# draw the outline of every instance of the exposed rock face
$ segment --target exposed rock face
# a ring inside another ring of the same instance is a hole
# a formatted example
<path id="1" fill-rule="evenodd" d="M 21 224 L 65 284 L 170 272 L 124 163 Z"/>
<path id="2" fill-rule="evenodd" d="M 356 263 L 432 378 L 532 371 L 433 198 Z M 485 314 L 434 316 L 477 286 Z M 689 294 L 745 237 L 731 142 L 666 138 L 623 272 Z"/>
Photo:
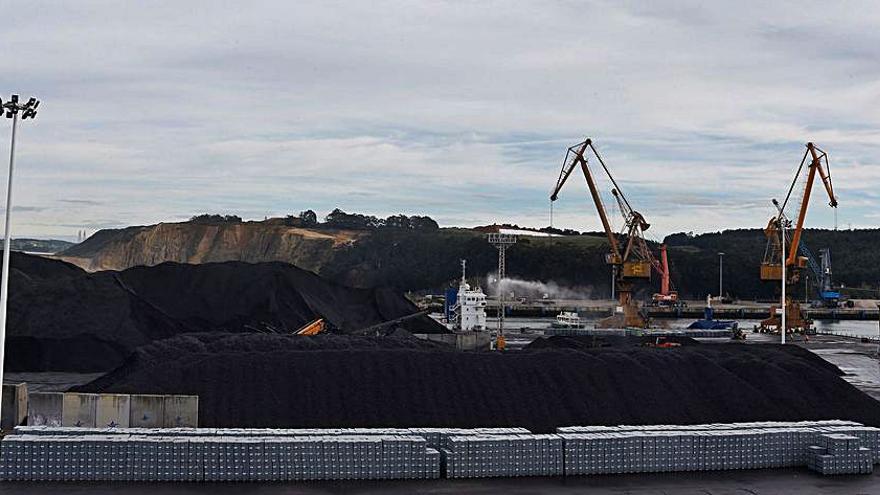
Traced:
<path id="1" fill-rule="evenodd" d="M 258 222 L 201 223 L 197 222 L 170 223 L 99 231 L 84 242 L 59 253 L 57 257 L 90 271 L 121 270 L 139 266 L 152 266 L 167 262 L 194 264 L 231 261 L 289 263 L 340 284 L 363 288 L 387 287 L 402 291 L 441 290 L 460 276 L 460 259 L 467 259 L 468 274 L 479 279 L 497 268 L 497 251 L 486 241 L 484 232 L 461 228 L 421 229 L 407 228 L 378 228 L 355 230 L 329 228 L 325 225 L 309 228 L 287 225 L 286 219 L 270 219 Z M 551 280 L 563 286 L 594 288 L 608 286 L 607 269 L 603 259 L 607 250 L 604 236 L 585 235 L 562 238 L 522 238 L 508 256 L 511 275 L 529 280 Z M 601 266 L 601 270 L 583 269 Z"/>
<path id="2" fill-rule="evenodd" d="M 351 231 L 312 230 L 288 226 L 272 221 L 221 224 L 171 223 L 104 230 L 100 231 L 82 243 L 58 254 L 60 258 L 90 271 L 107 270 L 120 270 L 135 266 L 153 266 L 167 261 L 195 264 L 229 261 L 257 262 L 282 261 L 310 271 L 316 272 L 333 257 L 335 249 L 356 240 L 359 234 Z"/>

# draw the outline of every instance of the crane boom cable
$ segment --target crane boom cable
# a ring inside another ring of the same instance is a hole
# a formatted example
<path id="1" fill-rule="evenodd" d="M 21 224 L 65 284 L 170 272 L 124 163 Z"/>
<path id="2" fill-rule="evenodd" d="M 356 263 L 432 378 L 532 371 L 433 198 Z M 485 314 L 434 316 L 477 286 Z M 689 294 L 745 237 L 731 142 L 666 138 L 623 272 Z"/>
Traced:
<path id="1" fill-rule="evenodd" d="M 589 142 L 589 146 L 599 161 L 603 168 L 606 174 L 612 183 L 614 187 L 618 192 L 621 196 L 624 202 L 630 211 L 634 210 L 633 209 L 626 198 L 623 194 L 622 190 L 612 175 L 601 157 L 598 152 L 592 144 L 592 142 Z"/>
<path id="2" fill-rule="evenodd" d="M 821 158 L 824 159 L 825 165 L 825 170 L 821 166 L 821 161 L 818 167 L 818 171 L 828 194 L 830 198 L 830 205 L 836 208 L 837 204 L 836 197 L 833 190 L 833 185 L 831 177 L 830 162 L 826 153 L 817 147 L 816 148 L 821 154 Z"/>
<path id="3" fill-rule="evenodd" d="M 620 259 L 620 254 L 617 236 L 613 230 L 609 221 L 607 213 L 596 183 L 595 178 L 591 171 L 587 160 L 584 154 L 588 146 L 592 147 L 589 137 L 586 140 L 569 148 L 563 162 L 563 166 L 558 179 L 557 184 L 550 197 L 551 201 L 558 199 L 558 194 L 564 184 L 573 171 L 576 165 L 580 165 L 588 185 L 589 190 L 595 206 L 598 211 L 605 233 L 610 245 L 613 259 Z"/>
<path id="4" fill-rule="evenodd" d="M 551 202 L 555 201 L 560 190 L 571 174 L 576 164 L 576 160 L 572 159 L 569 163 L 569 157 L 573 151 L 570 147 L 563 161 L 562 168 L 556 185 L 551 195 Z"/>
<path id="5" fill-rule="evenodd" d="M 822 157 L 828 155 L 816 147 L 810 141 L 807 145 L 808 152 L 812 156 L 802 201 L 798 213 L 796 226 L 792 236 L 791 247 L 786 264 L 793 266 L 798 255 L 798 247 L 802 232 L 811 192 L 815 176 L 818 172 L 822 180 L 830 199 L 829 206 L 837 208 L 837 202 L 834 196 L 830 181 L 830 174 L 827 178 L 822 166 Z"/>
<path id="6" fill-rule="evenodd" d="M 787 205 L 792 193 L 798 178 L 803 168 L 805 162 L 809 153 L 809 149 L 805 151 L 805 152 L 801 162 L 796 172 L 784 201 L 781 207 L 783 211 Z"/>

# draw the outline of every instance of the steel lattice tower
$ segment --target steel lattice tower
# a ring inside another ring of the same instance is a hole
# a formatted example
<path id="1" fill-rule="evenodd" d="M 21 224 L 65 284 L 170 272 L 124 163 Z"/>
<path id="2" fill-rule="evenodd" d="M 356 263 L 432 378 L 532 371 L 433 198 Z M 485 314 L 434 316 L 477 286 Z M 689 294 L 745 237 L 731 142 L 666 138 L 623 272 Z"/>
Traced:
<path id="1" fill-rule="evenodd" d="M 503 335 L 505 311 L 505 295 L 502 286 L 502 282 L 506 277 L 506 250 L 518 241 L 516 235 L 499 233 L 489 233 L 487 237 L 489 243 L 493 245 L 498 251 L 498 267 L 497 284 L 499 303 L 498 324 L 496 338 Z"/>

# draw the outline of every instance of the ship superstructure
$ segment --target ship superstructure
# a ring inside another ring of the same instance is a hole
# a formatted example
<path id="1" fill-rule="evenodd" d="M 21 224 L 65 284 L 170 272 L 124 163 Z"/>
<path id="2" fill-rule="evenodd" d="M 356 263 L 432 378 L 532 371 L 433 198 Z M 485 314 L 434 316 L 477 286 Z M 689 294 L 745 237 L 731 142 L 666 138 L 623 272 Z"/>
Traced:
<path id="1" fill-rule="evenodd" d="M 453 330 L 466 332 L 486 330 L 486 312 L 487 300 L 486 295 L 480 287 L 473 288 L 468 284 L 466 276 L 466 260 L 461 260 L 462 276 L 457 290 L 451 288 L 447 293 L 446 297 L 447 315 L 447 325 Z"/>

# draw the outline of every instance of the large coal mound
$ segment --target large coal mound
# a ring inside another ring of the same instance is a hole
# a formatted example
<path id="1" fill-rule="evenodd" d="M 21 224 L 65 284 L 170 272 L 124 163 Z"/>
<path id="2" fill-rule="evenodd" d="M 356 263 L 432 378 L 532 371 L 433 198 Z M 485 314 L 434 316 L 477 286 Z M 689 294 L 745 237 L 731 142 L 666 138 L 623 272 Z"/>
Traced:
<path id="1" fill-rule="evenodd" d="M 419 310 L 401 295 L 384 289 L 356 289 L 330 282 L 312 273 L 284 263 L 251 263 L 232 262 L 189 265 L 166 263 L 151 267 L 136 267 L 119 272 L 111 271 L 88 273 L 64 262 L 15 253 L 12 260 L 7 346 L 7 371 L 66 371 L 89 372 L 111 370 L 121 365 L 134 348 L 184 333 L 221 331 L 239 332 L 289 333 L 318 317 L 326 318 L 331 332 L 347 333 L 415 313 Z M 412 333 L 438 333 L 446 330 L 427 316 L 422 316 L 401 322 L 397 327 Z"/>
<path id="2" fill-rule="evenodd" d="M 542 433 L 563 425 L 594 424 L 679 424 L 765 420 L 848 419 L 880 426 L 880 404 L 841 379 L 836 368 L 818 363 L 807 351 L 794 346 L 758 345 L 698 345 L 668 349 L 637 347 L 611 347 L 579 350 L 555 349 L 502 353 L 469 353 L 435 349 L 395 340 L 389 347 L 377 341 L 350 344 L 276 336 L 242 336 L 232 339 L 185 336 L 146 346 L 116 371 L 80 388 L 89 392 L 199 394 L 201 425 L 216 427 L 379 427 L 444 426 L 448 427 L 523 426 Z"/>

